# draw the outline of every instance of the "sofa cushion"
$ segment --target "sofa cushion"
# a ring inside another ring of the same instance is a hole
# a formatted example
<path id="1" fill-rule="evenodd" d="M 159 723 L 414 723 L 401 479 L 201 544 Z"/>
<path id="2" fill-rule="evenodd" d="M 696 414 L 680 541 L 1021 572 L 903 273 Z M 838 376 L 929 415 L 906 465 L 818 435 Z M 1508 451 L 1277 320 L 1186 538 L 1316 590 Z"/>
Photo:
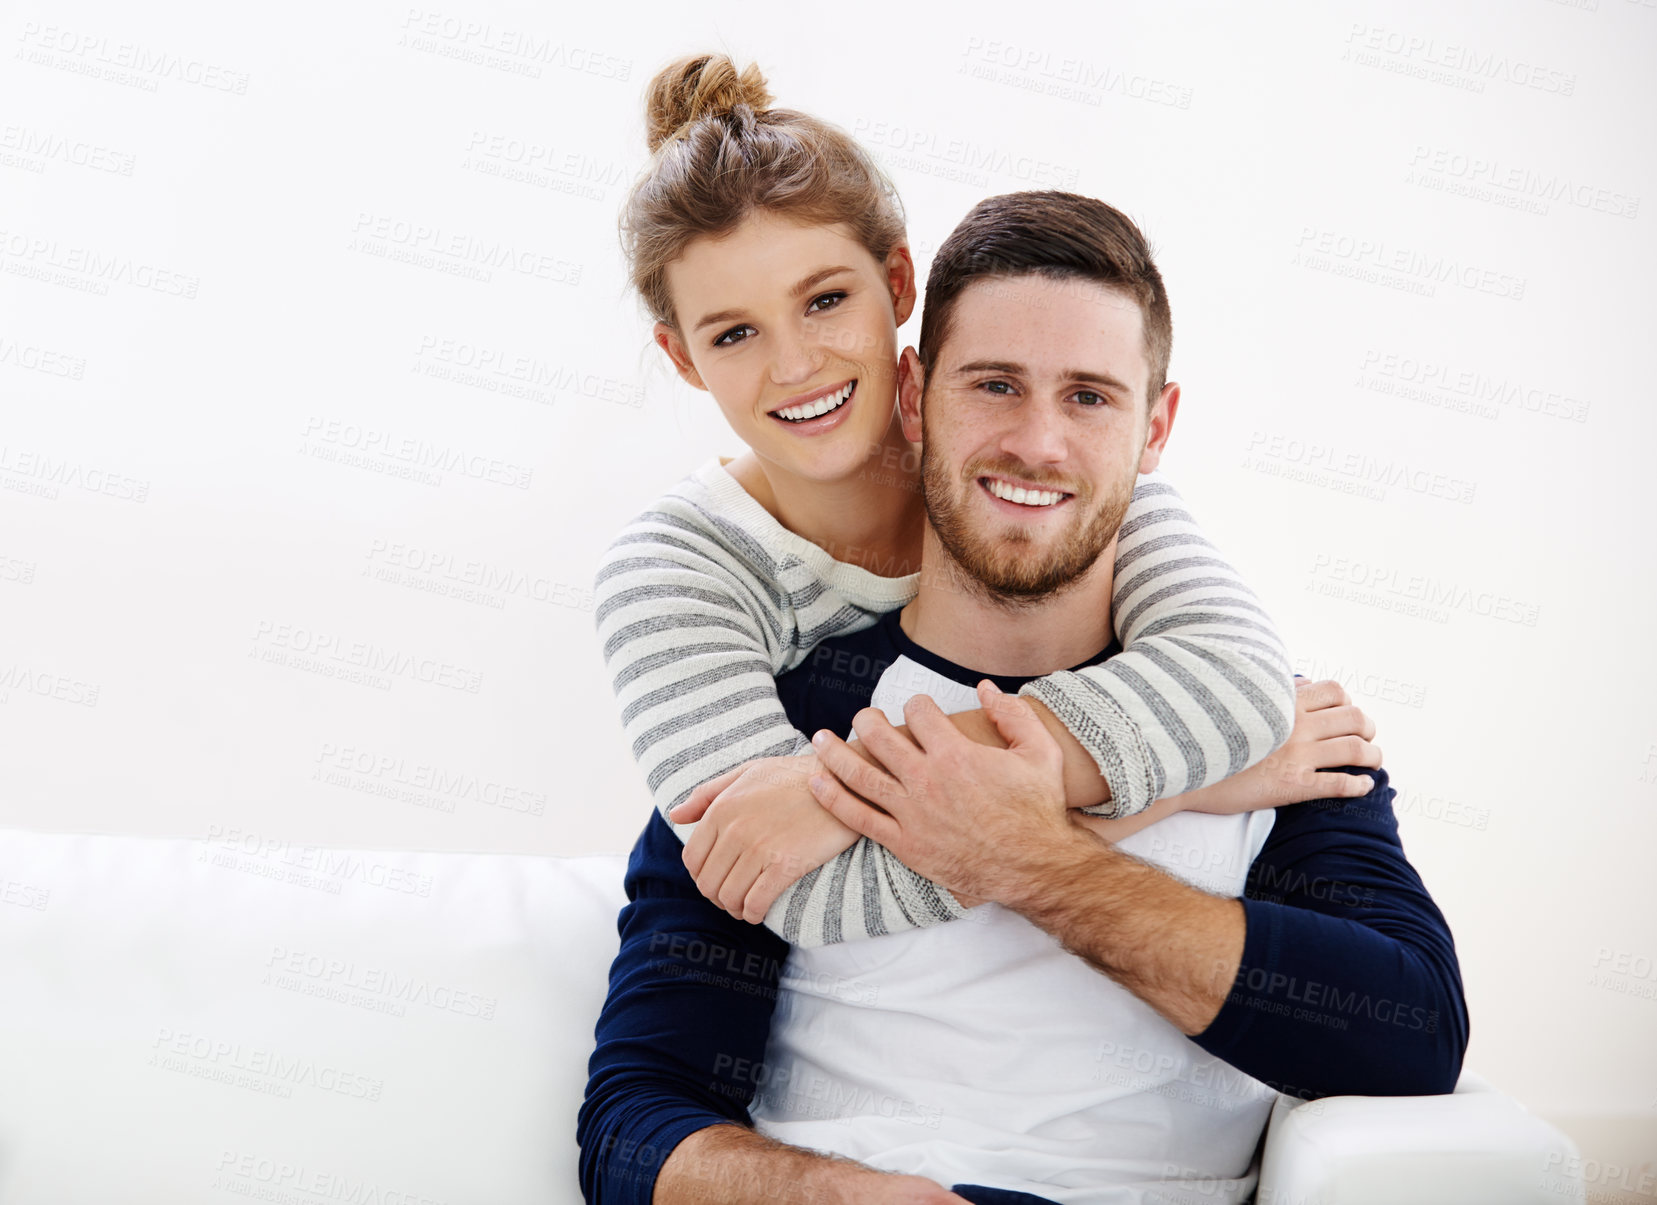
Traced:
<path id="1" fill-rule="evenodd" d="M 200 840 L 0 831 L 0 1069 L 0 1199 L 14 1205 L 86 1202 L 375 1201 L 388 1205 L 577 1201 L 575 1123 L 623 902 L 621 856 L 570 858 L 322 849 L 230 831 Z"/>

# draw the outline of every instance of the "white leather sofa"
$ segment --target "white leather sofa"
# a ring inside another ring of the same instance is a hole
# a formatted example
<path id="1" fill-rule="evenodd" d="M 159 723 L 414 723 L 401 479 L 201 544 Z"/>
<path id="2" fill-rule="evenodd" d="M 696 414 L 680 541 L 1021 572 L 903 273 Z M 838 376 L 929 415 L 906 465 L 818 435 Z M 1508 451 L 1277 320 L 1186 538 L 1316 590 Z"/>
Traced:
<path id="1" fill-rule="evenodd" d="M 289 845 L 227 830 L 206 841 L 0 831 L 0 1202 L 4 1205 L 189 1205 L 247 1199 L 296 1203 L 372 1200 L 382 1205 L 553 1205 L 577 1201 L 575 1118 L 616 935 L 624 859 L 348 851 Z M 1575 1149 L 1566 1137 L 1469 1073 L 1450 1097 L 1281 1099 L 1267 1134 L 1257 1198 L 1261 1205 L 1562 1205 L 1585 1200 Z"/>

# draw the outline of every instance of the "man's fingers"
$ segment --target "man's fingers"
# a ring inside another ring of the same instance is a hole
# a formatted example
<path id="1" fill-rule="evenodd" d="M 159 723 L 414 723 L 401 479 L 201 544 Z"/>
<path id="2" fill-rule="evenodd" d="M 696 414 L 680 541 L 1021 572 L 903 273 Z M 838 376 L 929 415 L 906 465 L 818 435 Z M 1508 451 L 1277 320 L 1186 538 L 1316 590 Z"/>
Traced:
<path id="1" fill-rule="evenodd" d="M 832 775 L 860 796 L 889 807 L 895 796 L 901 793 L 902 787 L 891 775 L 871 765 L 837 736 L 826 731 L 816 749 L 819 760 Z M 907 738 L 899 738 L 907 744 Z"/>
<path id="2" fill-rule="evenodd" d="M 890 849 L 901 834 L 901 829 L 893 818 L 854 796 L 831 774 L 818 773 L 812 775 L 809 782 L 813 795 L 825 809 L 848 828 Z"/>
<path id="3" fill-rule="evenodd" d="M 915 744 L 925 753 L 935 753 L 952 740 L 969 741 L 929 695 L 917 694 L 905 702 L 904 713 L 910 736 Z"/>
<path id="4" fill-rule="evenodd" d="M 853 729 L 865 749 L 871 754 L 897 779 L 908 779 L 915 774 L 924 756 L 911 738 L 897 730 L 879 708 L 865 707 L 853 716 Z M 842 779 L 870 800 L 876 798 L 842 775 Z"/>
<path id="5" fill-rule="evenodd" d="M 1027 749 L 1040 744 L 1043 737 L 1050 738 L 1045 726 L 1028 703 L 1016 696 L 1007 695 L 985 678 L 977 686 L 981 703 L 997 730 L 1012 749 Z"/>

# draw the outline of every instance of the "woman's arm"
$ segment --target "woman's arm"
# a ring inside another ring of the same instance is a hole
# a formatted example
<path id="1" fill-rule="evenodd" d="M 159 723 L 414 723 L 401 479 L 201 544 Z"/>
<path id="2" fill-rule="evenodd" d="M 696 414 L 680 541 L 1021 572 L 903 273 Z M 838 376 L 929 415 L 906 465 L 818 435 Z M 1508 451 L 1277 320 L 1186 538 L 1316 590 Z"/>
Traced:
<path id="1" fill-rule="evenodd" d="M 663 817 L 700 786 L 752 761 L 813 754 L 808 737 L 793 727 L 777 693 L 774 675 L 793 667 L 821 640 L 868 627 L 881 612 L 847 602 L 796 556 L 768 550 L 763 533 L 744 529 L 715 496 L 686 485 L 631 522 L 603 554 L 595 579 L 595 623 L 628 741 Z M 792 943 L 813 945 L 953 919 L 966 910 L 949 895 L 903 865 L 878 846 L 840 826 L 811 797 L 802 776 L 775 775 L 768 788 L 777 808 L 792 797 L 843 832 L 842 851 L 825 865 L 801 864 L 765 916 L 765 926 Z M 914 593 L 911 579 L 894 579 L 892 607 Z M 694 836 L 690 825 L 674 825 L 681 840 Z"/>
<path id="2" fill-rule="evenodd" d="M 1111 791 L 1111 800 L 1083 808 L 1087 813 L 1110 817 L 1134 815 L 1155 800 L 1212 785 L 1264 759 L 1288 739 L 1295 716 L 1295 692 L 1286 652 L 1274 625 L 1240 575 L 1203 535 L 1175 489 L 1155 473 L 1141 478 L 1119 533 L 1111 618 L 1124 652 L 1100 664 L 1051 674 L 1026 684 L 1019 694 L 1043 703 L 1092 756 Z"/>

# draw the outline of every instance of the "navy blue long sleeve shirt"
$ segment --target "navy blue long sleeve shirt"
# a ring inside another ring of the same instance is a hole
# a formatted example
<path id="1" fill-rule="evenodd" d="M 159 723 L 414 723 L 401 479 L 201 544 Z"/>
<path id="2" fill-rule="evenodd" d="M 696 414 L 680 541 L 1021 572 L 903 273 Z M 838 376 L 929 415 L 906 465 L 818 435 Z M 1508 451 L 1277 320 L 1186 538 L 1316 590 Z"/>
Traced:
<path id="1" fill-rule="evenodd" d="M 1346 768 L 1375 778 L 1364 797 L 1282 806 L 1247 879 L 1243 900 L 1246 928 L 1244 952 L 1231 992 L 1212 1023 L 1191 1041 L 1281 1092 L 1309 1099 L 1329 1095 L 1407 1095 L 1451 1092 L 1459 1075 L 1470 1027 L 1450 928 L 1401 848 L 1387 771 Z M 578 1125 L 583 1193 L 592 1205 L 649 1204 L 660 1165 L 683 1138 L 714 1123 L 752 1124 L 748 1109 L 765 1073 L 763 1059 L 787 944 L 764 927 L 734 919 L 702 896 L 682 861 L 683 845 L 659 814 L 653 814 L 630 857 L 625 882 L 629 902 L 619 917 L 621 945 L 612 970 Z M 1010 695 L 1027 679 L 975 673 L 913 644 L 892 611 L 870 629 L 823 643 L 804 664 L 776 680 L 791 721 L 805 733 L 827 728 L 844 735 L 886 668 L 902 655 L 968 685 L 988 676 Z M 1114 643 L 1092 660 L 1114 655 Z"/>

